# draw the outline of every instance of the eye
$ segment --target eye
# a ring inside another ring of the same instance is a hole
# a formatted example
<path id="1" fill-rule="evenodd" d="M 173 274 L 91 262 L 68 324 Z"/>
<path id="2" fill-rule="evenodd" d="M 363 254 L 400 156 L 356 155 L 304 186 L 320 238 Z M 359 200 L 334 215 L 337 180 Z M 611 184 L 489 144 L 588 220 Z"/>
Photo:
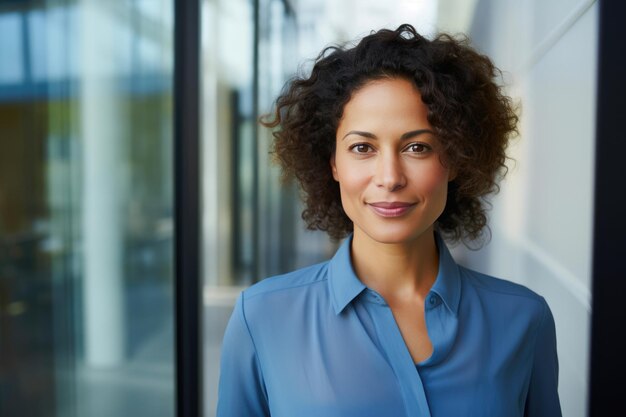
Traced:
<path id="1" fill-rule="evenodd" d="M 351 151 L 358 154 L 365 154 L 370 152 L 373 150 L 371 146 L 367 144 L 363 143 L 359 143 L 352 145 L 350 148 Z"/>
<path id="2" fill-rule="evenodd" d="M 431 149 L 429 145 L 422 143 L 410 143 L 405 149 L 406 151 L 417 154 L 423 154 L 429 152 Z"/>

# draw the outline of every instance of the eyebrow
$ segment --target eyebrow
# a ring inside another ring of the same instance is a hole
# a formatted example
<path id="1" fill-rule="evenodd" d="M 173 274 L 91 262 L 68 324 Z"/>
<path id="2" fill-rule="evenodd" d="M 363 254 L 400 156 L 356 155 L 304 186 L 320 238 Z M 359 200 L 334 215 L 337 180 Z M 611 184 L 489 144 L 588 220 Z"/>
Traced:
<path id="1" fill-rule="evenodd" d="M 417 129 L 419 130 L 410 131 L 405 133 L 401 135 L 400 140 L 404 140 L 412 138 L 420 135 L 425 133 L 429 133 L 434 134 L 434 132 L 428 129 Z M 347 133 L 342 139 L 343 140 L 348 136 L 353 134 L 372 139 L 378 139 L 377 136 L 370 132 L 353 130 Z"/>

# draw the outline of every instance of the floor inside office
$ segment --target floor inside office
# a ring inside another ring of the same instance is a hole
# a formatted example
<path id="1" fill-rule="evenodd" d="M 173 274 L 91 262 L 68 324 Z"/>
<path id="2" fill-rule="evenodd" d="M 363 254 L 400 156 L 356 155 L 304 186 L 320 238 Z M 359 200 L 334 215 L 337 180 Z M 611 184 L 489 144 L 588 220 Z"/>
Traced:
<path id="1" fill-rule="evenodd" d="M 170 417 L 175 415 L 175 408 L 172 382 L 175 378 L 171 359 L 174 353 L 172 343 L 173 339 L 173 327 L 171 321 L 159 332 L 154 334 L 150 340 L 137 348 L 134 354 L 121 366 L 108 369 L 96 369 L 82 365 L 73 376 L 76 380 L 76 391 L 72 396 L 76 401 L 59 401 L 60 409 L 57 415 L 70 415 L 96 417 L 145 416 L 156 417 Z M 219 363 L 221 342 L 223 334 L 234 304 L 234 300 L 222 301 L 217 305 L 205 305 L 204 312 L 205 321 L 204 326 L 204 417 L 214 417 L 217 401 L 217 387 L 219 376 Z M 69 406 L 76 410 L 68 410 Z"/>

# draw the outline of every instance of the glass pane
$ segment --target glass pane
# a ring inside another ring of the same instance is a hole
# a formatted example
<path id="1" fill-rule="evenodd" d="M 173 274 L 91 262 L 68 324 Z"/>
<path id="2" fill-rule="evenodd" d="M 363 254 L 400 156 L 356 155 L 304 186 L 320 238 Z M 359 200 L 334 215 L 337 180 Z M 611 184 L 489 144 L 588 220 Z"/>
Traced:
<path id="1" fill-rule="evenodd" d="M 0 11 L 0 416 L 174 416 L 173 245 L 172 116 L 173 2 L 169 0 L 102 1 L 88 0 L 63 1 L 3 1 Z"/>
<path id="2" fill-rule="evenodd" d="M 253 2 L 246 0 L 203 0 L 202 5 L 202 40 L 201 69 L 203 89 L 202 144 L 202 222 L 203 226 L 202 245 L 204 263 L 204 342 L 203 346 L 205 393 L 204 399 L 205 416 L 215 416 L 221 340 L 239 288 L 252 280 L 256 268 L 255 227 L 255 158 L 253 88 L 253 45 L 254 39 Z M 238 165 L 239 158 L 244 162 Z"/>
<path id="3" fill-rule="evenodd" d="M 263 278 L 317 262 L 327 257 L 330 245 L 325 234 L 305 231 L 300 218 L 301 207 L 298 200 L 298 192 L 294 184 L 280 184 L 280 173 L 271 156 L 271 132 L 257 124 L 259 115 L 270 110 L 272 102 L 286 80 L 296 69 L 297 26 L 295 16 L 283 0 L 262 0 L 256 3 L 245 0 L 203 0 L 202 5 L 202 30 L 203 136 L 202 140 L 203 188 L 203 259 L 211 259 L 204 266 L 204 353 L 205 417 L 215 416 L 220 352 L 224 330 L 236 298 L 243 288 Z M 259 16 L 258 39 L 254 37 L 254 4 L 258 9 Z M 258 52 L 258 71 L 255 72 L 255 47 Z"/>

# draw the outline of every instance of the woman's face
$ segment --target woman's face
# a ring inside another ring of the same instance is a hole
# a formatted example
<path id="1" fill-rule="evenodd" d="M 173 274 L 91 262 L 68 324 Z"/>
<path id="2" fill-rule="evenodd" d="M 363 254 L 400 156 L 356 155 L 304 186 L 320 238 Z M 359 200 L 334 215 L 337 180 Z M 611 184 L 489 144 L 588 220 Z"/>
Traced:
<path id="1" fill-rule="evenodd" d="M 345 107 L 336 133 L 336 149 L 330 161 L 334 179 L 339 183 L 343 208 L 353 223 L 355 238 L 363 234 L 380 243 L 407 243 L 432 233 L 434 223 L 443 211 L 446 203 L 448 182 L 451 178 L 449 169 L 441 163 L 443 159 L 439 144 L 427 119 L 427 109 L 418 90 L 410 81 L 400 78 L 373 80 L 355 93 Z"/>

